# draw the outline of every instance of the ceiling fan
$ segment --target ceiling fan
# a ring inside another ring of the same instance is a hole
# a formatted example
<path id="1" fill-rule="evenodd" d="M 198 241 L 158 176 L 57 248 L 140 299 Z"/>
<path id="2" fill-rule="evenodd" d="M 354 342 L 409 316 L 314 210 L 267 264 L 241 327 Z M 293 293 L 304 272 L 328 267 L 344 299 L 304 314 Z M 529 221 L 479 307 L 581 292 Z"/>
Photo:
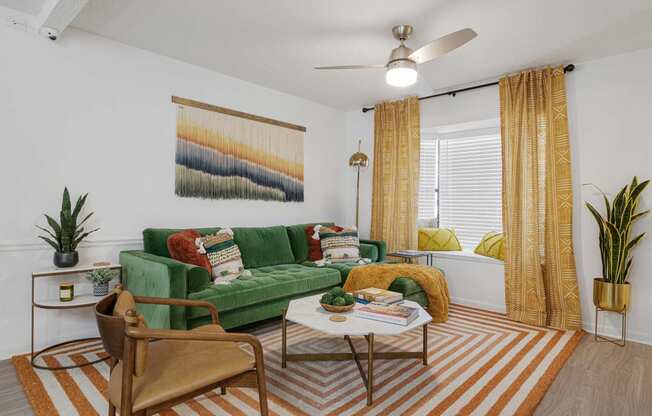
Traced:
<path id="1" fill-rule="evenodd" d="M 314 68 L 320 70 L 386 68 L 386 83 L 393 86 L 402 87 L 414 84 L 417 80 L 417 65 L 428 62 L 453 50 L 462 46 L 477 36 L 476 32 L 469 28 L 462 29 L 439 38 L 414 51 L 403 43 L 413 34 L 413 27 L 409 25 L 400 25 L 392 28 L 392 35 L 400 42 L 399 46 L 391 51 L 387 64 L 366 65 L 322 66 Z"/>

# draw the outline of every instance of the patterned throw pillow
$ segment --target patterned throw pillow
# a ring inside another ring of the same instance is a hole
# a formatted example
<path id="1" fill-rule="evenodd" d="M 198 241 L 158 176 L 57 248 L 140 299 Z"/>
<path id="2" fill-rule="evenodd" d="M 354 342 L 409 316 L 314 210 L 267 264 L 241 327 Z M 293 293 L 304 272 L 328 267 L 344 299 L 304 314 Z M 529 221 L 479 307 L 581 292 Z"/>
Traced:
<path id="1" fill-rule="evenodd" d="M 477 254 L 501 260 L 505 260 L 505 243 L 504 234 L 492 231 L 485 234 L 480 242 L 474 251 Z"/>
<path id="2" fill-rule="evenodd" d="M 360 260 L 359 243 L 358 233 L 356 227 L 348 228 L 344 228 L 338 231 L 334 228 L 328 227 L 320 227 L 317 231 L 319 235 L 324 260 L 331 262 L 356 262 Z"/>
<path id="3" fill-rule="evenodd" d="M 244 268 L 239 248 L 235 243 L 233 239 L 233 233 L 231 229 L 225 228 L 214 234 L 207 235 L 196 239 L 195 242 L 198 249 L 199 253 L 205 253 L 207 256 L 212 268 L 212 275 L 216 284 L 223 283 L 227 283 L 236 279 L 243 273 Z"/>
<path id="4" fill-rule="evenodd" d="M 306 227 L 305 230 L 308 239 L 309 247 L 309 252 L 308 259 L 313 262 L 323 259 L 323 254 L 318 230 L 323 226 L 318 224 Z M 343 227 L 335 226 L 328 227 L 337 231 L 341 231 Z"/>
<path id="5" fill-rule="evenodd" d="M 186 230 L 170 235 L 167 240 L 167 245 L 171 258 L 187 264 L 197 265 L 204 268 L 210 273 L 212 273 L 210 262 L 205 254 L 198 253 L 195 240 L 201 236 L 199 232 L 195 230 Z"/>
<path id="6" fill-rule="evenodd" d="M 455 233 L 454 229 L 436 228 L 420 228 L 418 231 L 418 249 L 424 251 L 461 251 L 462 247 Z"/>

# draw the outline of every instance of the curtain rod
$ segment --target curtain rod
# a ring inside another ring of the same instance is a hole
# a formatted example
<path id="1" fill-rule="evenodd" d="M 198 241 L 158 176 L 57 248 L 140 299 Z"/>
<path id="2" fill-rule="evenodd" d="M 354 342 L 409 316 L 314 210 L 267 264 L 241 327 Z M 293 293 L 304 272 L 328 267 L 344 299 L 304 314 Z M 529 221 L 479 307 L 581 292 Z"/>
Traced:
<path id="1" fill-rule="evenodd" d="M 479 85 L 458 89 L 440 93 L 435 94 L 418 98 L 420 101 L 428 99 L 447 95 L 454 97 L 457 93 L 469 91 L 486 87 L 498 85 L 500 83 L 497 81 L 495 82 L 487 83 Z M 564 72 L 572 72 L 575 68 L 574 64 L 569 64 L 564 67 Z M 374 110 L 374 107 L 363 107 L 362 110 L 363 113 Z"/>

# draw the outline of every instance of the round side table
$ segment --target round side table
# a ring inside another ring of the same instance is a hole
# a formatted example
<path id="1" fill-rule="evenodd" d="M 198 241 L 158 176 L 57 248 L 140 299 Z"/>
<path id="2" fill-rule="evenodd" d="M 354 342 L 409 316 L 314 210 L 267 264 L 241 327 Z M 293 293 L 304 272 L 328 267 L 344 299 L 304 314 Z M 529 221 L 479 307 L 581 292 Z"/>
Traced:
<path id="1" fill-rule="evenodd" d="M 94 306 L 102 297 L 94 296 L 92 294 L 75 296 L 73 300 L 65 302 L 60 301 L 58 298 L 46 299 L 36 299 L 35 288 L 37 279 L 44 278 L 48 278 L 85 273 L 93 270 L 106 268 L 112 270 L 117 270 L 120 283 L 122 282 L 122 267 L 118 264 L 108 264 L 110 265 L 75 267 L 69 268 L 59 268 L 47 271 L 37 272 L 32 273 L 31 298 L 32 303 L 31 312 L 31 365 L 35 368 L 46 370 L 56 370 L 76 368 L 94 364 L 108 359 L 108 357 L 95 360 L 78 365 L 71 365 L 54 367 L 40 364 L 35 360 L 42 355 L 57 348 L 86 341 L 100 340 L 102 338 L 97 337 L 93 337 L 70 340 L 46 347 L 35 353 L 34 347 L 35 341 L 35 309 L 58 310 L 65 310 L 82 308 Z"/>

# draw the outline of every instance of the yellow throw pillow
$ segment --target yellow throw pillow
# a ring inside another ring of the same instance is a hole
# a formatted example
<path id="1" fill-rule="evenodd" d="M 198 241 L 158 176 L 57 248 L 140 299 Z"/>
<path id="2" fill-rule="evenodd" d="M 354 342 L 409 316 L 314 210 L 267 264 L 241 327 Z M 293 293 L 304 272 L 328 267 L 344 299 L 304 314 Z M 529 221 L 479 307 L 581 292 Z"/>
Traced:
<path id="1" fill-rule="evenodd" d="M 462 247 L 455 233 L 454 229 L 436 228 L 420 228 L 418 232 L 418 249 L 424 251 L 461 251 Z"/>
<path id="2" fill-rule="evenodd" d="M 504 234 L 492 231 L 485 234 L 480 242 L 474 251 L 477 254 L 501 260 L 505 260 L 505 247 Z"/>

